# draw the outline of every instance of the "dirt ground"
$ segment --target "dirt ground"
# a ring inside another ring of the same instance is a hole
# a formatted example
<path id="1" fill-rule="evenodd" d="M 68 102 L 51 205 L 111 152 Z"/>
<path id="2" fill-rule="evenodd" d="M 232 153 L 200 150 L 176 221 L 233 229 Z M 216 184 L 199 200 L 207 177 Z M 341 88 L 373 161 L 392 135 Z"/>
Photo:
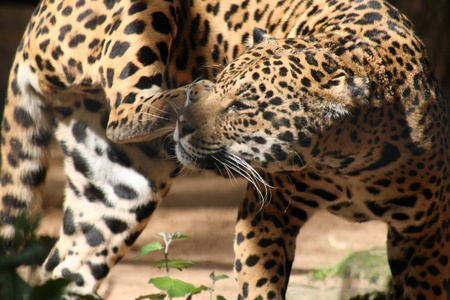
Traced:
<path id="1" fill-rule="evenodd" d="M 196 285 L 210 285 L 209 274 L 213 271 L 217 274 L 227 274 L 230 278 L 216 282 L 216 294 L 220 294 L 229 300 L 236 299 L 236 294 L 232 271 L 233 263 L 233 237 L 239 199 L 247 183 L 243 180 L 232 181 L 213 176 L 206 176 L 184 176 L 176 181 L 162 205 L 157 209 L 148 226 L 127 255 L 110 273 L 99 292 L 104 300 L 126 300 L 157 292 L 147 281 L 152 277 L 165 276 L 164 271 L 153 268 L 151 264 L 161 259 L 163 255 L 157 252 L 137 258 L 141 247 L 147 243 L 159 240 L 156 232 L 181 232 L 190 236 L 191 240 L 177 241 L 172 244 L 170 254 L 172 258 L 179 258 L 193 261 L 196 265 L 181 272 L 175 270 L 170 274 L 175 278 L 187 281 Z M 303 228 L 297 241 L 297 250 L 288 292 L 288 300 L 300 299 L 299 294 L 304 292 L 301 286 L 313 286 L 316 295 L 304 299 L 338 299 L 340 281 L 335 280 L 330 282 L 313 281 L 308 271 L 314 268 L 322 268 L 336 263 L 350 252 L 384 246 L 386 238 L 386 227 L 383 223 L 373 222 L 358 224 L 350 223 L 323 211 L 316 215 Z M 44 206 L 44 216 L 39 232 L 57 236 L 61 223 L 61 211 L 59 207 L 61 201 L 64 179 L 61 169 L 61 154 L 51 160 L 55 163 L 50 170 Z M 209 299 L 209 295 L 205 292 L 193 298 L 200 300 Z M 330 289 L 335 291 L 330 296 Z"/>

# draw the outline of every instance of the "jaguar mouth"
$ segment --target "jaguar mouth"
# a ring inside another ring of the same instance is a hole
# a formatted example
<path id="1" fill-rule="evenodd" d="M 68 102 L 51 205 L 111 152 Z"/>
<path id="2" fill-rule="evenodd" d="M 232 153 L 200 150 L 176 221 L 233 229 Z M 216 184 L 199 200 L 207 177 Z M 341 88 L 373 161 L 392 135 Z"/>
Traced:
<path id="1" fill-rule="evenodd" d="M 228 152 L 225 147 L 220 148 L 219 150 L 212 153 L 205 154 L 201 153 L 194 149 L 189 149 L 192 151 L 187 151 L 183 143 L 179 142 L 176 146 L 177 157 L 182 164 L 188 167 L 205 169 L 210 170 L 223 170 L 232 177 L 236 175 L 241 176 L 249 181 L 250 183 L 254 185 L 259 196 L 263 202 L 270 196 L 272 187 L 266 183 L 262 176 L 246 161 L 238 156 L 235 155 Z M 193 156 L 192 153 L 196 153 Z"/>
<path id="2" fill-rule="evenodd" d="M 220 162 L 224 160 L 226 151 L 224 147 L 216 151 L 207 153 L 202 153 L 194 149 L 186 150 L 182 143 L 178 143 L 176 146 L 176 153 L 179 161 L 184 165 L 188 167 L 204 169 L 209 170 L 218 170 L 223 169 L 223 164 Z"/>

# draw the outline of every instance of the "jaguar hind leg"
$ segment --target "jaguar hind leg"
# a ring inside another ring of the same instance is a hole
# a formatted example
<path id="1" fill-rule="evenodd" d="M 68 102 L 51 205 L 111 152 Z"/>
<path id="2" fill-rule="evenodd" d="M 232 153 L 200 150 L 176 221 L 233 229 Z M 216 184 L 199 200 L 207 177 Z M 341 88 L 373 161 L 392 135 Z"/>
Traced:
<path id="1" fill-rule="evenodd" d="M 55 114 L 58 118 L 55 137 L 60 141 L 65 157 L 65 171 L 68 177 L 65 195 L 63 223 L 59 239 L 41 269 L 41 280 L 52 278 L 66 278 L 72 280 L 66 291 L 70 295 L 93 295 L 110 270 L 127 252 L 146 225 L 152 213 L 168 190 L 171 182 L 171 173 L 177 165 L 169 158 L 162 139 L 146 143 L 120 145 L 114 144 L 107 139 L 104 132 L 107 121 L 107 112 L 100 102 L 89 96 L 71 94 L 65 97 L 63 102 L 67 107 L 55 107 Z M 68 107 L 78 107 L 72 113 L 68 113 Z M 99 114 L 106 116 L 100 119 Z"/>

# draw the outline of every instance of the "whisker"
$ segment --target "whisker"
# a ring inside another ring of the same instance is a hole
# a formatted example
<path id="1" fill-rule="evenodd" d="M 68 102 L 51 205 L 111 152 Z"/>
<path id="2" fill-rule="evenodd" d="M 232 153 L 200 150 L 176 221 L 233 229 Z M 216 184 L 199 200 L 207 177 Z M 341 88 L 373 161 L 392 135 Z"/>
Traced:
<path id="1" fill-rule="evenodd" d="M 145 102 L 141 104 L 144 106 L 149 106 L 149 107 L 154 109 L 163 113 L 167 113 L 167 112 L 163 110 L 156 107 L 150 103 L 147 103 Z"/>
<path id="2" fill-rule="evenodd" d="M 140 112 L 136 115 L 142 114 L 148 116 L 157 118 L 165 120 L 170 121 L 169 119 L 158 115 L 153 114 L 146 112 Z M 141 121 L 148 121 L 146 120 L 138 120 Z"/>
<path id="3" fill-rule="evenodd" d="M 175 112 L 176 115 L 179 116 L 180 112 L 179 113 L 179 108 L 171 101 L 170 100 L 166 100 L 166 101 L 172 108 Z"/>
<path id="4" fill-rule="evenodd" d="M 225 154 L 225 160 L 223 161 L 213 156 L 212 157 L 223 165 L 229 173 L 229 169 L 237 173 L 243 177 L 251 183 L 255 187 L 257 192 L 261 199 L 262 204 L 261 208 L 263 207 L 266 200 L 271 197 L 271 193 L 270 189 L 273 188 L 268 184 L 265 181 L 257 171 L 252 167 L 244 160 L 237 156 L 230 153 Z M 264 187 L 264 191 L 261 190 L 261 183 Z"/>

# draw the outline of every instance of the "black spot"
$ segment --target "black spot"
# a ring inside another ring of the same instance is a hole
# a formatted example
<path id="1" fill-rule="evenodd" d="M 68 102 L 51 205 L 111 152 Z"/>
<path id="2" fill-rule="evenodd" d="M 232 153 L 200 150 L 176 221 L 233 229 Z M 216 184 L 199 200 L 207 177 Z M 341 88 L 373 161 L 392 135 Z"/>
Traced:
<path id="1" fill-rule="evenodd" d="M 88 29 L 94 30 L 98 26 L 102 24 L 106 21 L 106 15 L 102 15 L 98 16 L 95 16 L 84 24 L 84 27 Z"/>
<path id="2" fill-rule="evenodd" d="M 168 59 L 169 50 L 167 44 L 163 42 L 161 42 L 156 45 L 159 51 L 160 57 L 162 61 L 166 64 Z"/>
<path id="3" fill-rule="evenodd" d="M 25 128 L 27 128 L 34 125 L 34 122 L 30 114 L 24 109 L 20 107 L 16 107 L 14 110 L 14 120 L 20 125 Z"/>
<path id="4" fill-rule="evenodd" d="M 133 15 L 134 14 L 145 10 L 146 8 L 147 10 L 147 4 L 144 2 L 136 2 L 129 8 L 128 13 L 129 15 Z"/>
<path id="5" fill-rule="evenodd" d="M 83 278 L 82 275 L 81 275 L 77 273 L 72 273 L 69 269 L 65 268 L 64 268 L 61 273 L 63 278 L 70 279 L 68 280 L 74 281 L 77 286 L 84 286 L 85 283 Z"/>
<path id="6" fill-rule="evenodd" d="M 157 55 L 151 48 L 147 46 L 144 46 L 140 48 L 137 54 L 138 61 L 142 63 L 145 66 L 150 65 L 159 59 Z"/>
<path id="7" fill-rule="evenodd" d="M 128 229 L 128 226 L 126 222 L 115 218 L 104 218 L 104 221 L 105 223 L 111 231 L 112 233 L 116 234 L 121 233 Z"/>
<path id="8" fill-rule="evenodd" d="M 121 0 L 103 0 L 103 1 L 105 5 L 108 10 L 113 8 L 115 5 L 115 4 L 119 2 Z"/>
<path id="9" fill-rule="evenodd" d="M 393 213 L 392 216 L 393 219 L 402 221 L 410 219 L 409 218 L 409 216 L 407 214 L 401 213 Z"/>
<path id="10" fill-rule="evenodd" d="M 128 35 L 133 34 L 140 34 L 144 32 L 145 26 L 146 25 L 144 21 L 140 20 L 134 20 L 127 25 L 124 30 L 124 33 Z"/>
<path id="11" fill-rule="evenodd" d="M 240 260 L 238 258 L 235 262 L 235 268 L 236 272 L 237 272 L 239 273 L 242 269 L 242 264 Z"/>
<path id="12" fill-rule="evenodd" d="M 309 87 L 311 86 L 311 82 L 308 78 L 304 77 L 305 78 L 302 78 L 301 82 L 305 87 Z"/>
<path id="13" fill-rule="evenodd" d="M 406 196 L 390 199 L 387 201 L 387 203 L 392 204 L 399 206 L 408 207 L 414 207 L 416 203 L 417 199 L 417 196 L 413 195 L 409 196 Z"/>
<path id="14" fill-rule="evenodd" d="M 58 37 L 59 42 L 64 40 L 67 33 L 72 30 L 72 26 L 70 24 L 68 25 L 62 26 L 60 29 L 60 33 Z"/>
<path id="15" fill-rule="evenodd" d="M 293 217 L 294 217 L 300 220 L 305 221 L 308 219 L 308 214 L 303 209 L 297 208 L 292 207 L 290 210 Z"/>
<path id="16" fill-rule="evenodd" d="M 61 79 L 57 76 L 53 76 L 45 75 L 46 80 L 51 84 L 58 88 L 65 89 L 67 87 L 65 83 L 61 81 Z"/>
<path id="17" fill-rule="evenodd" d="M 70 107 L 53 107 L 54 111 L 58 113 L 64 118 L 70 117 L 73 113 L 73 109 Z"/>
<path id="18" fill-rule="evenodd" d="M 448 264 L 448 256 L 444 255 L 441 255 L 438 260 L 438 261 L 442 266 L 446 267 Z"/>
<path id="19" fill-rule="evenodd" d="M 86 97 L 83 101 L 83 103 L 86 109 L 91 112 L 97 112 L 102 108 L 102 104 L 99 101 L 87 98 Z"/>
<path id="20" fill-rule="evenodd" d="M 294 139 L 293 134 L 289 131 L 288 131 L 278 134 L 277 138 L 283 141 L 290 142 L 292 142 Z"/>
<path id="21" fill-rule="evenodd" d="M 287 159 L 287 153 L 283 150 L 281 146 L 277 144 L 273 144 L 271 147 L 271 151 L 273 155 L 274 155 L 277 160 L 282 161 Z"/>
<path id="22" fill-rule="evenodd" d="M 375 215 L 379 217 L 381 217 L 387 210 L 387 208 L 378 204 L 377 202 L 373 201 L 366 201 L 365 203 L 369 210 Z"/>
<path id="23" fill-rule="evenodd" d="M 310 191 L 313 194 L 318 196 L 327 201 L 333 201 L 339 198 L 338 197 L 338 196 L 334 194 L 329 192 L 322 189 L 314 189 Z"/>
<path id="24" fill-rule="evenodd" d="M 389 263 L 391 270 L 392 275 L 394 276 L 399 275 L 402 273 L 407 269 L 408 265 L 408 261 L 404 260 L 399 260 L 389 259 Z"/>
<path id="25" fill-rule="evenodd" d="M 73 160 L 74 166 L 77 171 L 81 173 L 87 178 L 89 178 L 91 174 L 87 161 L 85 159 L 78 150 L 73 150 L 71 154 L 71 156 Z"/>
<path id="26" fill-rule="evenodd" d="M 73 213 L 71 209 L 67 208 L 64 212 L 63 219 L 63 232 L 65 235 L 69 235 L 69 236 L 75 233 L 76 229 L 74 221 L 74 218 Z"/>
<path id="27" fill-rule="evenodd" d="M 49 143 L 52 137 L 52 133 L 51 131 L 47 129 L 42 128 L 39 130 L 34 132 L 31 138 L 31 142 L 36 145 L 39 146 L 47 146 Z"/>
<path id="28" fill-rule="evenodd" d="M 85 189 L 84 194 L 85 198 L 92 202 L 97 201 L 107 204 L 108 202 L 105 194 L 100 188 L 93 184 L 89 184 Z"/>
<path id="29" fill-rule="evenodd" d="M 68 44 L 70 48 L 74 48 L 78 46 L 79 44 L 84 42 L 86 38 L 87 37 L 83 34 L 76 34 L 69 42 L 69 44 Z"/>
<path id="30" fill-rule="evenodd" d="M 77 18 L 77 22 L 81 22 L 87 17 L 93 13 L 93 10 L 91 9 L 86 9 L 86 10 L 79 14 Z"/>
<path id="31" fill-rule="evenodd" d="M 91 224 L 83 223 L 80 224 L 83 233 L 87 242 L 89 246 L 94 247 L 98 246 L 99 245 L 105 241 L 105 240 L 101 232 L 97 229 Z"/>
<path id="32" fill-rule="evenodd" d="M 268 121 L 270 121 L 274 119 L 276 115 L 275 113 L 266 111 L 266 112 L 263 113 L 263 118 Z"/>
<path id="33" fill-rule="evenodd" d="M 79 121 L 77 121 L 73 124 L 72 129 L 72 133 L 78 143 L 84 143 L 86 139 L 87 135 L 87 125 L 85 122 Z"/>
<path id="34" fill-rule="evenodd" d="M 1 180 L 1 184 L 3 187 L 7 185 L 12 183 L 13 181 L 12 182 L 12 177 L 10 173 L 4 172 L 2 175 Z"/>
<path id="35" fill-rule="evenodd" d="M 60 262 L 59 250 L 56 248 L 54 252 L 52 253 L 45 266 L 46 271 L 49 272 L 53 271 L 54 269 Z"/>
<path id="36" fill-rule="evenodd" d="M 243 242 L 245 238 L 243 234 L 242 233 L 238 233 L 237 238 L 236 236 L 236 241 L 237 245 L 239 245 Z"/>
<path id="37" fill-rule="evenodd" d="M 268 279 L 266 278 L 262 278 L 260 279 L 259 279 L 256 285 L 257 287 L 261 287 L 267 283 L 268 281 Z"/>
<path id="38" fill-rule="evenodd" d="M 152 15 L 152 25 L 154 30 L 158 32 L 160 32 L 164 34 L 169 34 L 171 31 L 171 25 L 169 20 L 164 13 L 160 12 L 154 12 Z"/>
<path id="39" fill-rule="evenodd" d="M 32 186 L 30 187 L 35 187 L 39 185 L 44 182 L 45 178 L 46 178 L 47 170 L 45 167 L 39 167 L 38 169 L 33 171 L 29 171 L 24 175 L 21 178 L 22 183 L 25 185 Z"/>
<path id="40" fill-rule="evenodd" d="M 41 43 L 39 45 L 40 50 L 41 50 L 45 53 L 48 46 L 50 42 L 50 39 L 47 39 L 45 40 Z"/>
<path id="41" fill-rule="evenodd" d="M 122 57 L 130 47 L 130 43 L 126 42 L 124 42 L 116 41 L 112 47 L 109 56 L 111 58 Z"/>
<path id="42" fill-rule="evenodd" d="M 106 277 L 109 272 L 109 267 L 105 264 L 90 264 L 89 266 L 92 274 L 95 279 L 99 280 L 105 277 Z"/>
<path id="43" fill-rule="evenodd" d="M 162 82 L 162 76 L 161 74 L 157 74 L 153 76 L 141 76 L 139 80 L 134 86 L 140 89 L 148 89 L 155 85 L 157 86 L 161 86 Z"/>
<path id="44" fill-rule="evenodd" d="M 114 193 L 119 197 L 124 199 L 131 200 L 137 198 L 138 195 L 136 191 L 130 187 L 122 184 L 119 184 L 114 186 Z"/>
<path id="45" fill-rule="evenodd" d="M 147 218 L 153 213 L 157 206 L 157 203 L 153 201 L 151 201 L 146 204 L 130 210 L 130 212 L 135 214 L 136 218 L 137 221 L 140 222 L 145 219 Z"/>
<path id="46" fill-rule="evenodd" d="M 129 62 L 124 68 L 121 72 L 119 78 L 121 79 L 125 79 L 132 75 L 136 73 L 139 69 L 136 65 L 131 62 Z"/>
<path id="47" fill-rule="evenodd" d="M 268 270 L 272 268 L 276 265 L 276 261 L 274 260 L 269 260 L 264 263 L 264 267 L 267 271 Z"/>
<path id="48" fill-rule="evenodd" d="M 268 247 L 274 244 L 276 242 L 272 239 L 266 239 L 265 238 L 261 239 L 258 243 L 258 247 L 259 246 L 263 248 Z"/>
<path id="49" fill-rule="evenodd" d="M 67 16 L 68 16 L 72 13 L 73 9 L 71 6 L 69 6 L 65 7 L 62 11 L 62 15 Z"/>
<path id="50" fill-rule="evenodd" d="M 260 257 L 256 255 L 253 255 L 249 256 L 246 260 L 245 264 L 250 267 L 251 267 L 256 265 L 260 259 Z"/>
<path id="51" fill-rule="evenodd" d="M 107 84 L 108 88 L 111 88 L 113 85 L 114 73 L 114 69 L 110 68 L 107 68 Z"/>
<path id="52" fill-rule="evenodd" d="M 367 186 L 366 189 L 370 194 L 374 195 L 378 195 L 380 192 L 380 190 L 376 188 L 371 186 Z"/>
<path id="53" fill-rule="evenodd" d="M 129 235 L 125 240 L 126 241 L 124 241 L 127 246 L 129 246 L 133 245 L 137 238 L 138 238 L 142 231 L 139 231 L 135 232 Z"/>
<path id="54" fill-rule="evenodd" d="M 4 195 L 2 199 L 2 203 L 3 203 L 5 207 L 22 208 L 26 207 L 26 201 L 18 199 L 17 197 L 10 195 Z"/>
<path id="55" fill-rule="evenodd" d="M 125 167 L 130 167 L 131 165 L 131 161 L 130 159 L 125 152 L 115 145 L 111 144 L 108 148 L 107 151 L 107 155 L 110 161 L 114 163 L 117 163 Z"/>

